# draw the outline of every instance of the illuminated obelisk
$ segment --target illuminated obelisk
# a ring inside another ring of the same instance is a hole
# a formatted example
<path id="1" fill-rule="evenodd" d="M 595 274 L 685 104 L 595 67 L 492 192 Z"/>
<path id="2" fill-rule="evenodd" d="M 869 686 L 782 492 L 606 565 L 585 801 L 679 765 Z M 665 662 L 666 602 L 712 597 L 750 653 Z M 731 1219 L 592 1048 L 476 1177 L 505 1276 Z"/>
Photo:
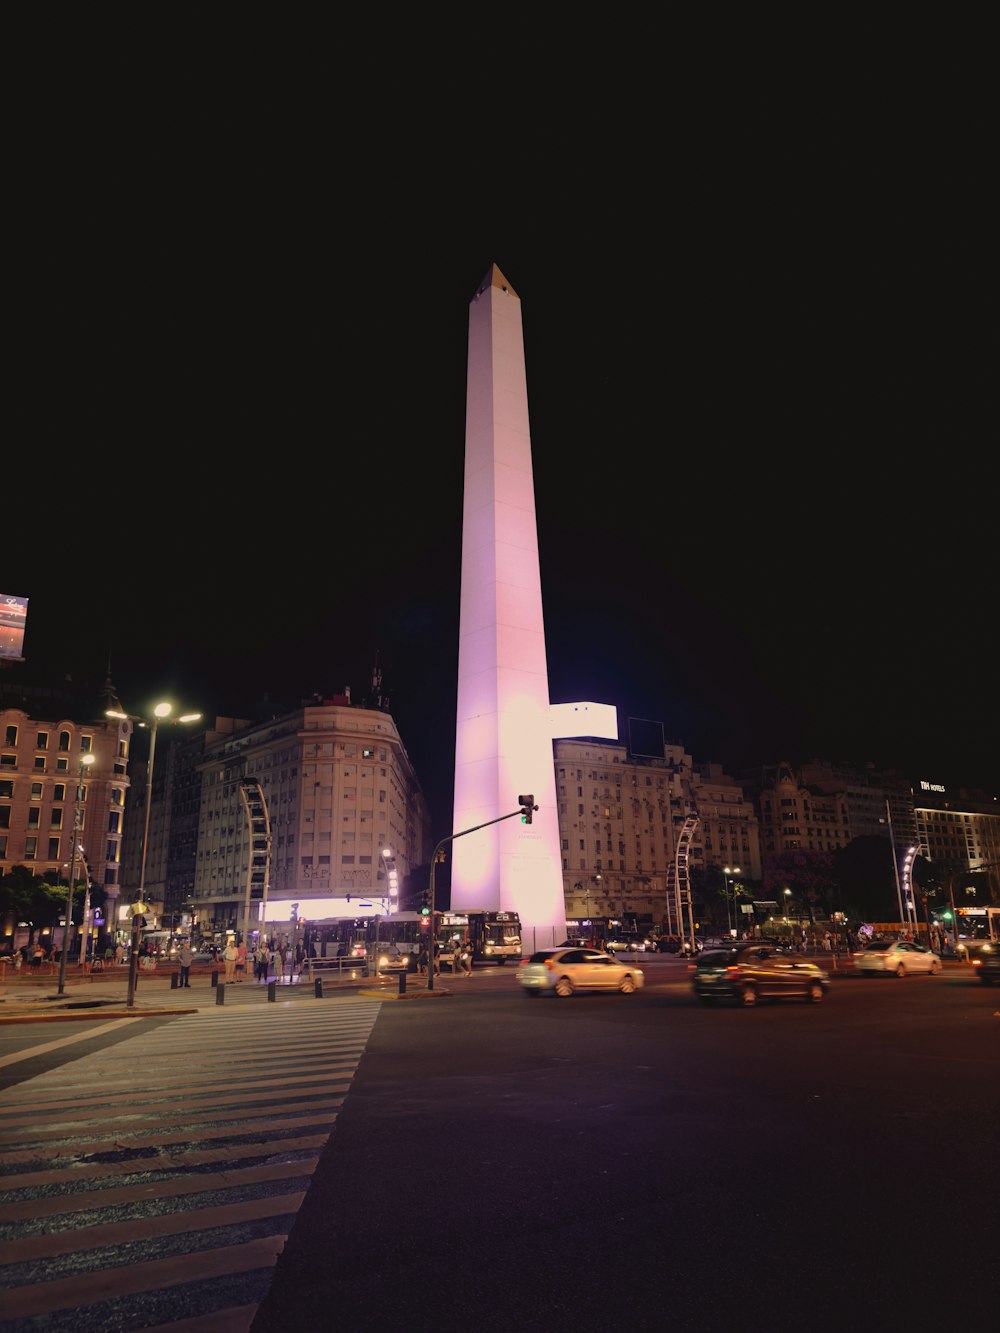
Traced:
<path id="1" fill-rule="evenodd" d="M 454 831 L 469 829 L 517 809 L 519 794 L 533 794 L 538 808 L 529 827 L 517 817 L 454 840 L 450 903 L 454 911 L 478 908 L 518 912 L 526 949 L 562 943 L 566 930 L 556 798 L 520 299 L 494 264 L 470 304 L 457 714 Z"/>

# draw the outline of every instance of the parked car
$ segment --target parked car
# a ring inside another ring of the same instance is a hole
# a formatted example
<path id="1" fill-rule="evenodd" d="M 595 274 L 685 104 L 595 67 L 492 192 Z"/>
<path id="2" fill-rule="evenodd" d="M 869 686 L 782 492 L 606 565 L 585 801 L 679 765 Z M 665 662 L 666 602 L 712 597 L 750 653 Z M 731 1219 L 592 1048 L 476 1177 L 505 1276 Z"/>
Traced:
<path id="1" fill-rule="evenodd" d="M 983 945 L 971 958 L 971 964 L 980 982 L 985 985 L 993 985 L 1000 977 L 1000 943 Z"/>
<path id="2" fill-rule="evenodd" d="M 565 998 L 580 990 L 612 990 L 627 994 L 644 986 L 644 972 L 634 964 L 616 959 L 611 953 L 587 948 L 560 947 L 538 951 L 519 965 L 515 976 L 529 997 L 546 993 Z"/>
<path id="3" fill-rule="evenodd" d="M 942 971 L 942 963 L 938 954 L 922 945 L 904 940 L 872 941 L 866 944 L 863 949 L 853 955 L 855 970 L 861 975 L 892 974 L 902 978 L 910 973 L 927 973 L 934 976 Z"/>
<path id="4" fill-rule="evenodd" d="M 755 944 L 744 944 L 718 949 L 706 949 L 692 966 L 693 988 L 701 1003 L 710 1005 L 721 999 L 730 999 L 749 1007 L 764 999 L 801 997 L 815 1003 L 822 1001 L 829 988 L 829 975 L 815 964 L 775 946 Z"/>

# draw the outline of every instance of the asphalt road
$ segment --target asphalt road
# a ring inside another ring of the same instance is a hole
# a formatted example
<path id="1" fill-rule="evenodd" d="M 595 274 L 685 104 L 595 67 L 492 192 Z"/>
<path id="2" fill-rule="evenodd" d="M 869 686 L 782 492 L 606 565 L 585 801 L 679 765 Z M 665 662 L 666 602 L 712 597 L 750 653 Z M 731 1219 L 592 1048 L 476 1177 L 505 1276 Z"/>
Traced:
<path id="1" fill-rule="evenodd" d="M 159 1318 L 118 1317 L 113 1299 L 93 1308 L 90 1328 L 167 1328 L 162 1307 L 184 1316 L 236 1302 L 253 1331 L 352 1329 L 720 1329 L 814 1330 L 987 1323 L 998 1281 L 996 1182 L 1000 1177 L 1000 991 L 980 986 L 964 967 L 935 978 L 836 978 L 825 1003 L 703 1008 L 691 995 L 683 965 L 647 960 L 648 987 L 638 994 L 526 1000 L 509 969 L 439 982 L 450 996 L 378 1005 L 328 1134 L 287 1220 L 285 1247 L 249 1283 L 232 1276 L 224 1293 L 206 1281 L 163 1303 Z M 301 1003 L 280 1015 L 212 1011 L 176 1019 L 0 1027 L 0 1075 L 21 1077 L 21 1097 L 57 1078 L 85 1087 L 77 1069 L 169 1067 L 172 1033 L 199 1033 L 176 1058 L 194 1068 L 189 1045 L 245 1023 L 280 1022 L 288 1033 L 370 1001 L 340 997 Z M 273 1049 L 289 1053 L 294 1079 L 281 1069 L 273 1120 L 288 1112 L 327 1046 L 291 1051 L 287 1035 Z M 233 1166 L 210 1203 L 235 1207 L 236 1155 L 262 1133 L 233 1120 L 228 1131 Z M 182 1127 L 186 1080 L 171 1090 Z M 105 1257 L 113 1293 L 114 1254 Z"/>
<path id="2" fill-rule="evenodd" d="M 998 1280 L 996 1183 L 1000 1176 L 1000 997 L 962 970 L 936 978 L 841 979 L 821 1006 L 782 1002 L 750 1010 L 700 1007 L 681 980 L 630 997 L 597 995 L 530 1002 L 518 994 L 466 994 L 444 1005 L 388 1006 L 376 1026 L 335 1133 L 297 1218 L 253 1333 L 323 1327 L 327 1311 L 344 1327 L 594 1329 L 809 1329 L 951 1325 L 984 1317 Z M 961 1255 L 961 1283 L 950 1276 Z"/>

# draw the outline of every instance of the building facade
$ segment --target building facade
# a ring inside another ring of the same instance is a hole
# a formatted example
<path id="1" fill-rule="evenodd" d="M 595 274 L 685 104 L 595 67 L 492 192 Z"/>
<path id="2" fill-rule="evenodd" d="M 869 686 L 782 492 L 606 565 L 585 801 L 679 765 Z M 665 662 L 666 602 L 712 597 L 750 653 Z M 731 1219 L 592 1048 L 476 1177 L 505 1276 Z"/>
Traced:
<path id="1" fill-rule="evenodd" d="M 78 789 L 80 794 L 78 842 L 89 863 L 91 879 L 107 891 L 108 922 L 114 921 L 121 884 L 121 855 L 126 797 L 129 785 L 127 770 L 132 731 L 129 723 L 122 727 L 105 719 L 81 722 L 68 717 L 39 718 L 20 708 L 0 708 L 0 876 L 20 864 L 53 884 L 70 881 Z M 88 767 L 81 762 L 84 755 L 92 755 L 95 761 Z M 85 878 L 82 862 L 77 869 L 77 880 Z"/>
<path id="2" fill-rule="evenodd" d="M 680 745 L 666 744 L 663 759 L 630 755 L 626 744 L 575 738 L 554 741 L 554 759 L 567 919 L 616 918 L 643 928 L 662 929 L 667 919 L 678 833 L 688 814 L 696 814 L 699 820 L 689 859 L 693 871 L 739 864 L 743 879 L 760 879 L 761 857 L 757 815 L 741 788 L 715 764 L 696 766 Z"/>
<path id="3" fill-rule="evenodd" d="M 306 706 L 288 716 L 245 727 L 207 745 L 199 763 L 200 801 L 191 904 L 203 934 L 242 928 L 253 848 L 240 783 L 255 778 L 266 803 L 270 830 L 270 857 L 266 890 L 269 907 L 287 915 L 292 904 L 301 905 L 300 918 L 323 919 L 324 910 L 338 914 L 351 900 L 361 905 L 387 893 L 383 851 L 390 849 L 400 880 L 430 857 L 430 823 L 425 799 L 405 748 L 389 713 L 351 705 L 345 697 Z"/>

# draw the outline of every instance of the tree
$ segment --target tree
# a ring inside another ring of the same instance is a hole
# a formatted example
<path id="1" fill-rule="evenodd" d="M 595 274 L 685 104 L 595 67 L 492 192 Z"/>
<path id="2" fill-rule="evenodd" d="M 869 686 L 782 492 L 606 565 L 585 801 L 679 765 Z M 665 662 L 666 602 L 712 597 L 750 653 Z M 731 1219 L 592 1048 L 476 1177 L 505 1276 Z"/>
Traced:
<path id="1" fill-rule="evenodd" d="M 832 853 L 808 849 L 785 850 L 767 862 L 763 879 L 764 897 L 783 904 L 785 887 L 791 889 L 798 906 L 806 908 L 811 921 L 815 922 L 817 915 L 828 918 L 833 910 L 837 910 L 837 882 L 834 875 Z"/>
<path id="2" fill-rule="evenodd" d="M 836 852 L 834 859 L 834 870 L 838 888 L 839 908 L 849 919 L 864 921 L 892 921 L 899 917 L 899 898 L 893 862 L 892 846 L 888 838 L 877 836 L 857 837 Z"/>

